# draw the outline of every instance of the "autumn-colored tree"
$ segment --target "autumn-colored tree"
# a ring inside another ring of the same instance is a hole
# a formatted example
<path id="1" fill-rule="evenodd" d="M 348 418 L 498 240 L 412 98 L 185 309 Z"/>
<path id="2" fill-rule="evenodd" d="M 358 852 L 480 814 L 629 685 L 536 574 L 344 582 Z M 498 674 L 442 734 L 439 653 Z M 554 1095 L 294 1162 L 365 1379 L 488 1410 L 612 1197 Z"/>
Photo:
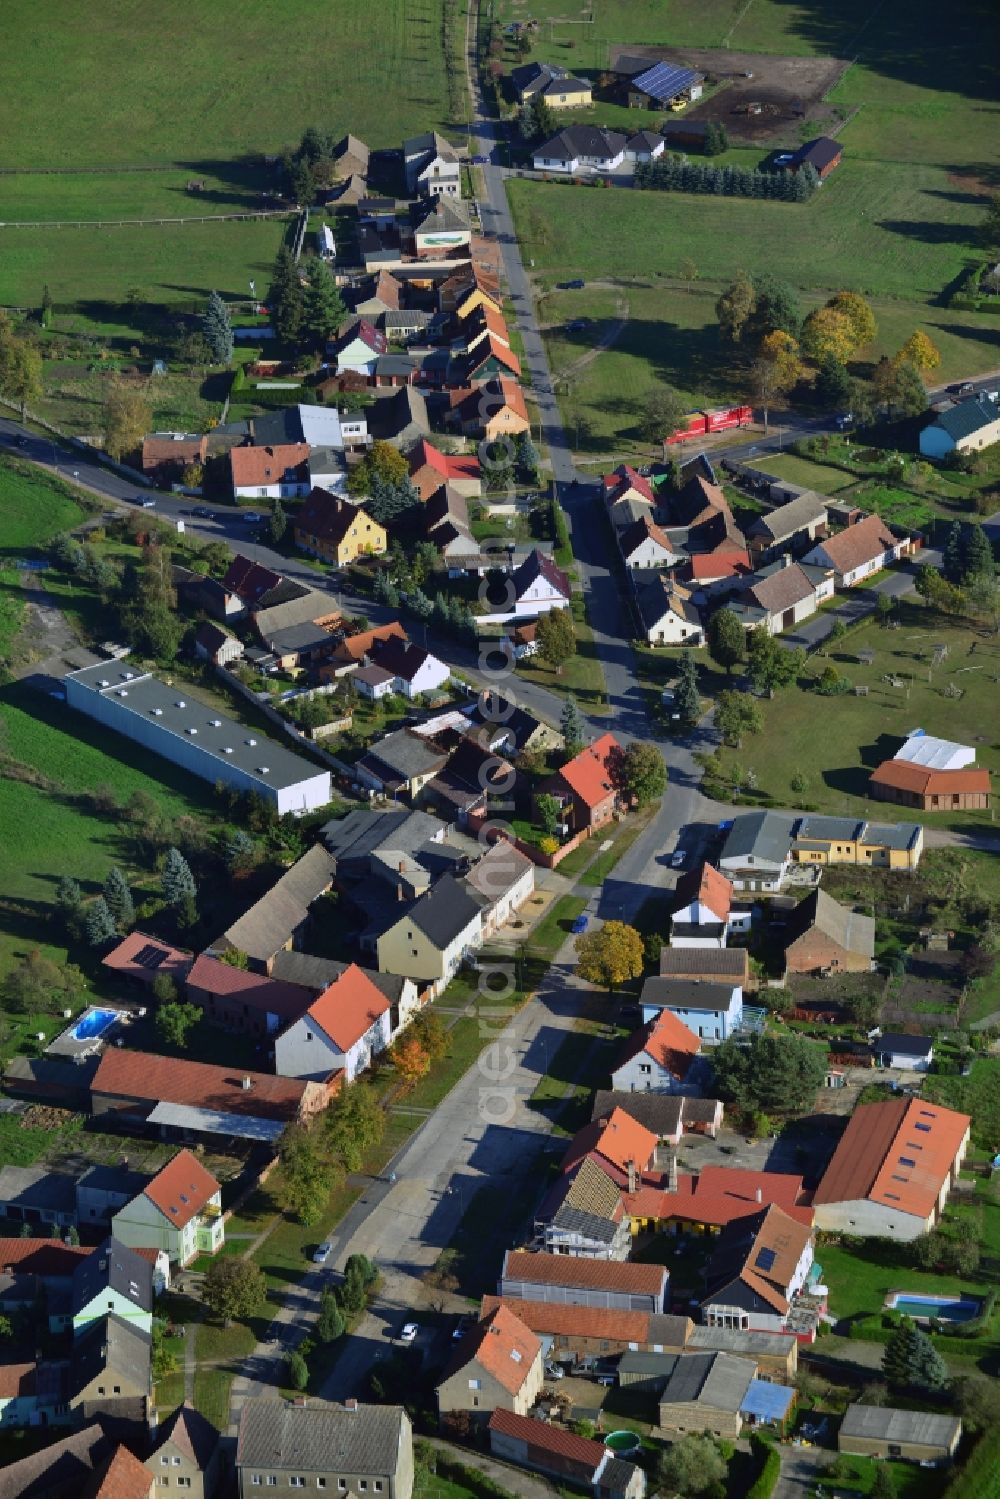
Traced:
<path id="1" fill-rule="evenodd" d="M 895 364 L 910 363 L 922 373 L 933 370 L 940 365 L 941 357 L 939 350 L 923 331 L 916 330 L 893 358 Z"/>
<path id="2" fill-rule="evenodd" d="M 764 336 L 760 345 L 760 355 L 774 362 L 787 380 L 787 388 L 796 383 L 802 374 L 799 342 L 791 335 L 781 330 L 774 330 Z"/>
<path id="3" fill-rule="evenodd" d="M 613 990 L 633 978 L 639 977 L 643 971 L 644 955 L 642 938 L 635 928 L 620 921 L 607 921 L 599 930 L 579 936 L 575 944 L 578 957 L 578 973 L 584 980 Z"/>
<path id="4" fill-rule="evenodd" d="M 716 313 L 721 336 L 728 342 L 739 343 L 745 326 L 755 307 L 756 295 L 753 284 L 745 272 L 739 271 L 732 283 L 722 292 L 716 303 Z"/>
<path id="5" fill-rule="evenodd" d="M 825 306 L 810 313 L 804 321 L 802 329 L 802 348 L 809 357 L 818 362 L 832 356 L 844 364 L 851 357 L 856 347 L 853 323 L 846 313 L 831 306 Z"/>
<path id="6" fill-rule="evenodd" d="M 760 351 L 751 368 L 751 385 L 753 400 L 763 410 L 765 433 L 768 429 L 769 414 L 772 404 L 794 386 L 803 374 L 798 342 L 790 335 L 780 330 L 774 330 L 766 335 L 761 342 Z"/>
<path id="7" fill-rule="evenodd" d="M 873 310 L 865 297 L 856 291 L 841 291 L 828 301 L 827 306 L 847 317 L 851 325 L 855 346 L 859 348 L 873 342 L 877 334 L 877 325 Z"/>
<path id="8" fill-rule="evenodd" d="M 426 1076 L 430 1068 L 430 1056 L 417 1037 L 404 1035 L 392 1048 L 391 1057 L 397 1073 L 403 1082 L 405 1090 L 409 1091 L 422 1077 Z"/>
<path id="9" fill-rule="evenodd" d="M 104 445 L 108 454 L 116 461 L 140 447 L 144 436 L 152 425 L 152 410 L 142 391 L 114 380 L 109 389 L 104 406 Z"/>

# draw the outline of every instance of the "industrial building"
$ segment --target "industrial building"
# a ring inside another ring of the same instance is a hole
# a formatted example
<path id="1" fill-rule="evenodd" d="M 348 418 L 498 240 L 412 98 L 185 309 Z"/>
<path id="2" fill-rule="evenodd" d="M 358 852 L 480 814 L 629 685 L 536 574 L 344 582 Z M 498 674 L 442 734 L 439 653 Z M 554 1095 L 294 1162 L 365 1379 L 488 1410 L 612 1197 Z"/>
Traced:
<path id="1" fill-rule="evenodd" d="M 131 669 L 126 661 L 108 661 L 70 673 L 64 679 L 67 705 L 205 780 L 259 796 L 275 805 L 279 815 L 290 813 L 298 815 L 328 804 L 331 794 L 330 773 L 270 739 L 264 739 L 232 719 L 221 717 L 199 700 L 188 696 L 184 686 L 170 686 L 149 673 Z"/>

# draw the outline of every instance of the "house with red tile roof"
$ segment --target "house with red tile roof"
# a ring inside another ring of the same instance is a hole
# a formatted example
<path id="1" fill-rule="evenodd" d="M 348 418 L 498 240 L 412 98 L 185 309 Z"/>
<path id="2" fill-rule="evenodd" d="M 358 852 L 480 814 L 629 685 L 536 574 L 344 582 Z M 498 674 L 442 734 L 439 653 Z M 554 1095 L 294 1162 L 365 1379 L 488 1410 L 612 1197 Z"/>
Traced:
<path id="1" fill-rule="evenodd" d="M 675 548 L 668 533 L 660 526 L 655 523 L 649 514 L 644 514 L 628 525 L 615 531 L 623 562 L 630 571 L 671 567 L 681 561 L 682 553 Z"/>
<path id="2" fill-rule="evenodd" d="M 562 804 L 564 820 L 570 833 L 599 827 L 611 819 L 618 805 L 617 766 L 623 752 L 615 736 L 607 732 L 583 750 L 540 786 L 538 794 L 554 795 Z"/>
<path id="3" fill-rule="evenodd" d="M 675 895 L 676 903 L 671 918 L 670 947 L 725 947 L 730 919 L 733 889 L 732 883 L 710 864 L 706 863 L 682 876 L 677 885 Z"/>
<path id="4" fill-rule="evenodd" d="M 298 1122 L 324 1109 L 341 1085 L 339 1073 L 318 1081 L 285 1077 L 114 1047 L 105 1050 L 90 1085 L 91 1110 L 95 1117 L 159 1128 L 165 1139 L 181 1136 L 218 1137 L 273 1143 L 288 1123 Z"/>
<path id="5" fill-rule="evenodd" d="M 361 666 L 379 643 L 393 639 L 405 642 L 407 638 L 405 629 L 399 621 L 391 622 L 345 637 L 334 650 L 329 661 L 320 668 L 319 675 L 326 680 L 342 676 Z"/>
<path id="6" fill-rule="evenodd" d="M 532 1408 L 541 1390 L 544 1378 L 541 1340 L 504 1306 L 500 1305 L 467 1333 L 458 1345 L 437 1388 L 438 1408 L 442 1418 L 465 1412 L 484 1425 L 494 1410 L 501 1409 L 524 1415 Z"/>
<path id="7" fill-rule="evenodd" d="M 305 1013 L 278 1036 L 275 1045 L 275 1068 L 280 1075 L 321 1081 L 335 1070 L 342 1072 L 344 1083 L 350 1083 L 389 1044 L 391 1037 L 390 1003 L 386 996 L 357 965 L 352 963 L 311 1003 Z"/>
<path id="8" fill-rule="evenodd" d="M 471 455 L 452 455 L 444 453 L 424 438 L 409 451 L 410 479 L 424 503 L 444 485 L 449 485 L 459 494 L 469 498 L 479 497 L 482 491 L 481 470 L 478 458 Z"/>
<path id="9" fill-rule="evenodd" d="M 244 446 L 231 448 L 229 458 L 231 483 L 234 496 L 238 499 L 280 499 L 303 497 L 309 493 L 311 486 L 309 463 L 310 447 L 306 442 L 262 446 Z"/>
<path id="10" fill-rule="evenodd" d="M 224 1028 L 262 1037 L 271 1036 L 301 1016 L 310 1003 L 310 992 L 293 983 L 283 982 L 233 966 L 207 952 L 195 959 L 186 980 L 186 998 L 202 1008 L 211 1023 Z"/>
<path id="11" fill-rule="evenodd" d="M 694 1174 L 678 1172 L 673 1179 L 669 1173 L 659 1185 L 652 1182 L 638 1185 L 635 1191 L 626 1193 L 624 1203 L 633 1233 L 681 1227 L 712 1231 L 721 1229 L 734 1220 L 760 1211 L 762 1207 L 775 1203 L 789 1216 L 806 1225 L 813 1224 L 813 1210 L 801 1176 L 731 1167 L 709 1166 Z"/>
<path id="12" fill-rule="evenodd" d="M 628 1039 L 614 1066 L 611 1076 L 611 1088 L 624 1093 L 647 1092 L 697 1094 L 701 1091 L 699 1081 L 700 1069 L 695 1065 L 701 1049 L 702 1042 L 685 1023 L 668 1010 L 664 1010 Z"/>
<path id="13" fill-rule="evenodd" d="M 644 1173 L 652 1171 L 656 1163 L 658 1136 L 635 1120 L 621 1108 L 615 1108 L 608 1116 L 592 1121 L 581 1129 L 571 1141 L 560 1167 L 563 1173 L 570 1172 L 587 1158 L 591 1159 L 623 1190 L 632 1190 Z"/>
<path id="14" fill-rule="evenodd" d="M 181 481 L 184 469 L 190 465 L 203 465 L 206 459 L 208 439 L 206 435 L 188 435 L 181 433 L 166 432 L 149 434 L 143 439 L 141 460 L 143 473 L 157 485 L 166 485 Z"/>
<path id="15" fill-rule="evenodd" d="M 605 503 L 609 510 L 625 501 L 635 499 L 654 507 L 657 505 L 657 496 L 649 480 L 628 464 L 620 464 L 613 473 L 602 475 L 602 484 Z"/>
<path id="16" fill-rule="evenodd" d="M 387 337 L 366 318 L 359 318 L 347 326 L 341 334 L 327 343 L 325 357 L 328 365 L 334 366 L 338 375 L 349 372 L 371 375 L 379 358 L 388 351 Z"/>
<path id="17" fill-rule="evenodd" d="M 646 1492 L 646 1477 L 642 1468 L 619 1457 L 600 1441 L 583 1437 L 548 1422 L 498 1408 L 489 1421 L 490 1449 L 495 1457 L 590 1491 L 601 1499 L 642 1499 Z"/>
<path id="18" fill-rule="evenodd" d="M 515 378 L 500 377 L 478 387 L 463 387 L 448 392 L 449 410 L 444 419 L 464 433 L 493 441 L 502 436 L 517 435 L 530 429 L 530 421 L 522 387 Z"/>
<path id="19" fill-rule="evenodd" d="M 701 1317 L 708 1326 L 779 1333 L 784 1331 L 795 1297 L 806 1287 L 814 1256 L 813 1227 L 790 1216 L 774 1203 L 756 1212 L 734 1220 L 722 1229 L 705 1272 L 707 1292 L 701 1303 Z"/>
<path id="20" fill-rule="evenodd" d="M 679 571 L 685 582 L 702 587 L 727 579 L 742 576 L 749 573 L 752 565 L 747 549 L 726 540 L 709 550 L 690 554 Z"/>
<path id="21" fill-rule="evenodd" d="M 939 1220 L 952 1187 L 956 1184 L 969 1143 L 971 1117 L 918 1098 L 907 1097 L 857 1106 L 813 1197 L 817 1228 L 864 1237 L 878 1236 L 908 1242 L 933 1229 Z"/>
<path id="22" fill-rule="evenodd" d="M 851 588 L 896 561 L 906 550 L 906 542 L 895 535 L 878 515 L 868 515 L 863 519 L 832 536 L 822 539 L 801 558 L 803 564 L 831 568 L 835 575 L 835 583 L 838 588 Z"/>
<path id="23" fill-rule="evenodd" d="M 201 1253 L 218 1253 L 224 1242 L 220 1184 L 189 1149 L 182 1149 L 162 1168 L 133 1200 L 115 1214 L 112 1220 L 112 1234 L 119 1242 L 136 1249 L 153 1249 L 165 1251 L 171 1265 L 184 1266 Z"/>
<path id="24" fill-rule="evenodd" d="M 521 377 L 521 362 L 508 344 L 487 328 L 474 345 L 464 354 L 456 355 L 449 363 L 447 378 L 449 383 L 461 388 L 478 385 L 495 379 L 500 376 Z"/>
<path id="25" fill-rule="evenodd" d="M 158 976 L 165 975 L 180 987 L 194 961 L 194 954 L 190 951 L 173 946 L 138 930 L 133 930 L 102 959 L 102 966 L 130 982 L 149 988 Z"/>

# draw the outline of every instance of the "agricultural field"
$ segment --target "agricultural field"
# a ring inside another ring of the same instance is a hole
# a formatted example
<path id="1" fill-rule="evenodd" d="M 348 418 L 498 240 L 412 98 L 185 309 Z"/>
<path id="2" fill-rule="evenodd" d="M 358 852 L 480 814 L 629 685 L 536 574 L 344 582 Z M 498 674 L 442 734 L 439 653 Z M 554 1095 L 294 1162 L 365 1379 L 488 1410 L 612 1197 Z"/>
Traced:
<path id="1" fill-rule="evenodd" d="M 916 603 L 902 601 L 897 608 L 899 627 L 890 631 L 873 622 L 853 630 L 821 657 L 811 659 L 800 682 L 761 704 L 764 732 L 745 739 L 740 750 L 725 748 L 719 752 L 726 777 L 753 766 L 762 804 L 780 807 L 804 806 L 820 812 L 922 822 L 969 832 L 994 830 L 989 810 L 925 813 L 867 799 L 867 785 L 872 769 L 894 754 L 905 734 L 916 724 L 929 733 L 975 745 L 978 765 L 1000 772 L 1000 745 L 989 731 L 995 720 L 996 677 L 1000 674 L 1000 638 L 939 615 Z M 851 685 L 867 686 L 867 696 L 851 692 L 825 700 L 808 683 L 831 662 Z M 947 645 L 948 657 L 939 667 L 931 666 L 936 645 Z M 790 783 L 795 774 L 805 775 L 806 789 L 796 793 Z M 866 649 L 875 652 L 872 664 L 862 664 L 857 656 Z M 960 689 L 961 697 L 946 696 L 945 688 Z M 822 736 L 815 733 L 818 719 L 823 722 Z M 894 687 L 885 678 L 892 677 L 903 685 Z"/>
<path id="2" fill-rule="evenodd" d="M 223 0 L 211 7 L 193 7 L 188 0 L 167 0 L 155 7 L 136 6 L 125 0 L 104 0 L 97 26 L 92 11 L 71 0 L 54 0 L 46 7 L 44 40 L 40 37 L 38 8 L 28 0 L 11 0 L 4 12 L 4 44 L 0 65 L 0 127 L 5 165 L 36 169 L 97 168 L 174 163 L 200 178 L 248 152 L 278 152 L 312 123 L 339 132 L 352 131 L 374 146 L 397 146 L 404 135 L 449 124 L 442 38 L 443 0 L 344 0 L 319 10 L 274 0 Z M 58 107 L 54 107 L 52 79 L 58 79 Z"/>

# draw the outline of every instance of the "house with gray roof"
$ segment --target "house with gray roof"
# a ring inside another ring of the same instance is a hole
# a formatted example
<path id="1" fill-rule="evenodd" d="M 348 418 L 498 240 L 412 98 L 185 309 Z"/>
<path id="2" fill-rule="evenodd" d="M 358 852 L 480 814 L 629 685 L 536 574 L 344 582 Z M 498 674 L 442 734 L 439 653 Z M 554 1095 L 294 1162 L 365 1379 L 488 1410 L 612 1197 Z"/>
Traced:
<path id="1" fill-rule="evenodd" d="M 72 1177 L 43 1168 L 5 1165 L 0 1170 L 0 1217 L 24 1224 L 46 1224 L 69 1228 L 76 1224 L 76 1194 L 75 1183 Z"/>
<path id="2" fill-rule="evenodd" d="M 712 1045 L 730 1038 L 741 1027 L 743 1016 L 742 988 L 735 984 L 697 979 L 665 978 L 655 975 L 645 980 L 640 997 L 644 1025 L 655 1018 L 665 1009 L 685 1024 L 705 1045 Z"/>
<path id="3" fill-rule="evenodd" d="M 627 138 L 623 133 L 594 125 L 582 124 L 569 126 L 536 148 L 532 154 L 532 165 L 535 171 L 569 176 L 605 174 L 619 170 L 624 162 L 627 142 Z"/>
<path id="4" fill-rule="evenodd" d="M 806 896 L 789 917 L 785 955 L 785 974 L 832 974 L 844 972 L 869 972 L 874 968 L 875 922 L 872 917 L 838 902 L 818 887 Z"/>
<path id="5" fill-rule="evenodd" d="M 402 793 L 414 800 L 428 781 L 447 764 L 448 756 L 438 745 L 407 729 L 401 729 L 390 734 L 372 746 L 356 763 L 354 768 L 356 777 L 361 783 L 379 792 L 393 794 Z"/>
<path id="6" fill-rule="evenodd" d="M 509 76 L 520 104 L 529 103 L 536 98 L 542 98 L 551 109 L 582 107 L 592 104 L 592 86 L 589 80 L 574 77 L 561 67 L 543 61 L 534 61 L 513 68 Z"/>
<path id="7" fill-rule="evenodd" d="M 241 1409 L 235 1460 L 241 1499 L 257 1499 L 258 1490 L 264 1485 L 328 1490 L 329 1494 L 382 1494 L 387 1499 L 411 1499 L 413 1488 L 412 1429 L 403 1407 L 363 1405 L 352 1399 L 341 1405 L 313 1399 L 299 1403 L 262 1398 L 247 1399 Z M 305 1481 L 292 1485 L 292 1476 Z"/>
<path id="8" fill-rule="evenodd" d="M 376 948 L 379 969 L 413 978 L 422 987 L 430 985 L 436 993 L 452 978 L 462 962 L 470 958 L 483 942 L 483 912 L 490 902 L 465 882 L 445 874 L 393 924 L 378 937 Z"/>
<path id="9" fill-rule="evenodd" d="M 807 543 L 816 541 L 827 525 L 827 505 L 824 497 L 811 490 L 804 490 L 794 498 L 757 517 L 746 531 L 750 556 L 755 563 L 770 561 L 781 552 L 792 550 L 798 545 L 804 551 Z"/>
<path id="10" fill-rule="evenodd" d="M 627 1093 L 609 1089 L 595 1091 L 592 1107 L 592 1119 L 606 1118 L 617 1108 L 621 1108 L 646 1129 L 656 1134 L 662 1145 L 678 1145 L 686 1134 L 702 1134 L 715 1139 L 723 1121 L 724 1107 L 721 1101 L 708 1098 L 695 1098 L 682 1094 L 669 1094 L 643 1090 Z"/>
<path id="11" fill-rule="evenodd" d="M 460 163 L 456 150 L 447 139 L 434 130 L 404 140 L 402 150 L 407 194 L 418 194 L 422 197 L 445 196 L 459 198 L 461 193 Z"/>
<path id="12" fill-rule="evenodd" d="M 74 1344 L 72 1361 L 67 1374 L 67 1404 L 84 1420 L 105 1417 L 117 1417 L 142 1424 L 151 1392 L 151 1337 L 149 1333 L 114 1314 L 110 1314 L 93 1324 Z"/>
<path id="13" fill-rule="evenodd" d="M 832 569 L 816 566 L 807 566 L 794 562 L 787 553 L 776 562 L 758 569 L 754 575 L 742 581 L 742 591 L 730 606 L 748 630 L 762 625 L 772 636 L 791 629 L 812 615 L 823 602 L 833 597 L 835 589 L 835 576 Z"/>
<path id="14" fill-rule="evenodd" d="M 959 401 L 948 409 L 939 413 L 931 423 L 922 429 L 919 436 L 919 449 L 922 455 L 932 458 L 943 458 L 954 452 L 974 452 L 1000 441 L 1000 398 L 996 392 L 980 392 Z"/>
<path id="15" fill-rule="evenodd" d="M 689 1434 L 705 1434 L 724 1439 L 737 1440 L 742 1430 L 741 1408 L 758 1371 L 755 1361 L 721 1352 L 680 1355 L 660 1397 L 658 1435 L 674 1440 Z"/>
<path id="16" fill-rule="evenodd" d="M 153 1264 L 141 1254 L 110 1236 L 89 1254 L 82 1258 L 73 1271 L 70 1294 L 71 1323 L 74 1334 L 78 1336 L 111 1313 L 148 1335 L 152 1329 L 153 1283 Z"/>
<path id="17" fill-rule="evenodd" d="M 735 816 L 728 831 L 718 861 L 718 868 L 732 883 L 734 888 L 744 890 L 777 891 L 787 873 L 796 818 L 789 814 L 767 811 L 756 811 Z"/>

